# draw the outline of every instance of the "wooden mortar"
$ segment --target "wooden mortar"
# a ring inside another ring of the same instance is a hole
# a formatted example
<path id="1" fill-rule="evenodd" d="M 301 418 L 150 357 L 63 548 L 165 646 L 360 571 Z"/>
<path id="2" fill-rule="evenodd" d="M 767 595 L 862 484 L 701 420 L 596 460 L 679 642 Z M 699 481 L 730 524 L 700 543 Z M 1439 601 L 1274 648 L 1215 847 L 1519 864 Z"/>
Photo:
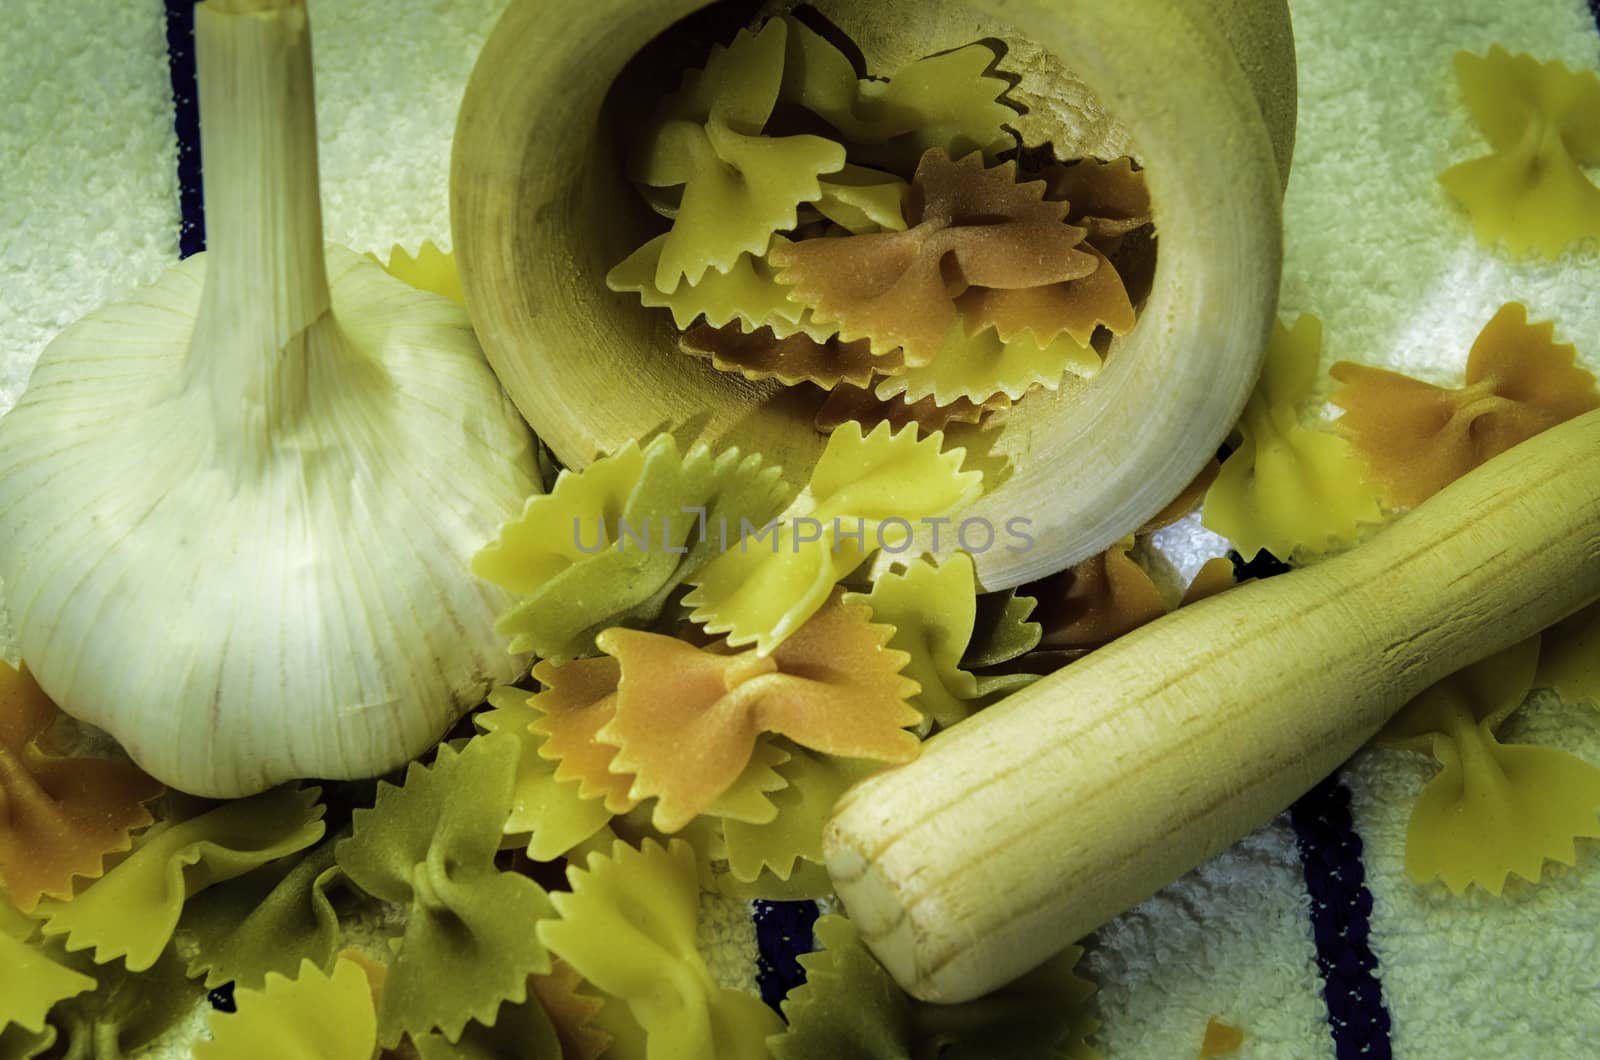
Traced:
<path id="1" fill-rule="evenodd" d="M 1043 575 L 1101 551 L 1148 520 L 1192 479 L 1233 426 L 1253 385 L 1275 308 L 1280 269 L 1281 192 L 1292 148 L 1296 72 L 1284 0 L 821 0 L 811 6 L 858 44 L 870 72 L 881 75 L 922 56 L 988 38 L 1005 43 L 1000 69 L 1019 76 L 1009 97 L 1029 108 L 1014 123 L 1029 145 L 1052 139 L 1060 156 L 1131 154 L 1146 167 L 1160 245 L 1153 287 L 1136 329 L 1115 345 L 1097 378 L 1027 395 L 978 440 L 968 428 L 950 432 L 955 443 L 971 442 L 992 489 L 962 517 L 1031 518 L 1036 547 L 1018 553 L 996 548 L 975 557 L 983 584 L 998 589 Z M 623 176 L 623 132 L 705 57 L 707 41 L 679 22 L 692 14 L 730 38 L 736 27 L 794 4 L 684 0 L 513 0 L 485 45 L 466 91 L 455 138 L 451 181 L 453 237 L 469 309 L 492 365 L 525 417 L 564 463 L 575 468 L 655 430 L 761 452 L 802 483 L 823 445 L 811 422 L 815 397 L 719 371 L 678 351 L 670 315 L 605 288 L 604 274 L 661 226 Z"/>
<path id="2" fill-rule="evenodd" d="M 959 1003 L 1002 985 L 1216 854 L 1287 807 L 1375 734 L 1392 713 L 1436 681 L 1546 628 L 1600 596 L 1600 417 L 1600 410 L 1560 425 L 1500 455 L 1443 490 L 1360 547 L 1324 563 L 1223 593 L 1145 626 L 928 741 L 916 762 L 868 779 L 845 794 L 824 834 L 827 868 L 864 941 L 905 988 L 924 1000 Z"/>

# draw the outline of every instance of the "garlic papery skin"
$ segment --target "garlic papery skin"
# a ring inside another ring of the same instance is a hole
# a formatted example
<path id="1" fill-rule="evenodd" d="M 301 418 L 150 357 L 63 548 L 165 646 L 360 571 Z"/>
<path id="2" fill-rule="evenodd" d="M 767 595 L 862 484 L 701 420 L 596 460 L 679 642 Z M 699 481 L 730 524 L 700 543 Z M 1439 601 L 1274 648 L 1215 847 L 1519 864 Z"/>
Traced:
<path id="1" fill-rule="evenodd" d="M 20 403 L 0 421 L 0 566 L 22 656 L 46 692 L 68 712 L 110 732 L 143 768 L 175 788 L 212 797 L 240 797 L 300 777 L 343 779 L 380 774 L 423 752 L 493 685 L 517 679 L 529 660 L 507 654 L 492 624 L 510 597 L 469 574 L 468 558 L 539 489 L 530 432 L 494 378 L 463 310 L 443 297 L 413 289 L 355 253 L 321 241 L 308 29 L 303 0 L 231 0 L 238 13 L 207 3 L 196 8 L 210 249 L 171 269 L 157 282 L 67 328 L 42 354 Z"/>

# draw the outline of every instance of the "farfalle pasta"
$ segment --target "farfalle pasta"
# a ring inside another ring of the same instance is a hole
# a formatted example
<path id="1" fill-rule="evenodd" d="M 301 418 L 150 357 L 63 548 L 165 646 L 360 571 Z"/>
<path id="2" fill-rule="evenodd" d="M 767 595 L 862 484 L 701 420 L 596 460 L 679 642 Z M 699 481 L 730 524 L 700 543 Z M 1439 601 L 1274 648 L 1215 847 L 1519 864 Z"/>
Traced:
<path id="1" fill-rule="evenodd" d="M 616 842 L 609 857 L 591 853 L 585 866 L 569 865 L 567 872 L 571 890 L 550 895 L 560 918 L 541 921 L 536 929 L 542 942 L 590 982 L 625 1004 L 629 1014 L 647 1036 L 645 1060 L 678 1060 L 689 1056 L 706 1060 L 739 1060 L 762 1055 L 766 1038 L 782 1029 L 782 1021 L 756 997 L 716 986 L 696 945 L 700 882 L 694 852 L 687 843 L 675 839 L 666 847 L 647 839 L 639 850 Z"/>
<path id="2" fill-rule="evenodd" d="M 1075 946 L 1009 985 L 985 997 L 958 1005 L 936 1005 L 919 1002 L 903 992 L 860 942 L 856 926 L 843 916 L 830 915 L 819 918 L 812 931 L 823 948 L 798 959 L 806 971 L 806 982 L 790 992 L 782 1005 L 789 1027 L 767 1042 L 773 1060 L 908 1060 L 937 1056 L 1089 1060 L 1097 1055 L 1085 1041 L 1097 1024 L 1084 1005 L 1095 986 L 1072 972 L 1083 951 Z"/>
<path id="3" fill-rule="evenodd" d="M 127 857 L 69 902 L 46 900 L 41 906 L 46 937 L 63 936 L 66 950 L 77 951 L 92 947 L 95 963 L 104 964 L 121 957 L 132 973 L 150 969 L 168 948 L 187 900 L 207 888 L 238 877 L 272 861 L 302 851 L 322 838 L 324 809 L 318 800 L 320 788 L 287 785 L 250 798 L 228 802 L 188 820 L 162 823 L 145 834 Z"/>
<path id="4" fill-rule="evenodd" d="M 65 955 L 58 942 L 46 945 L 51 959 L 95 980 L 96 988 L 61 1000 L 50 1012 L 41 1039 L 50 1056 L 112 1058 L 134 1055 L 191 1018 L 204 996 L 203 989 L 184 975 L 184 962 L 170 945 L 148 968 L 135 974 L 117 963 L 94 965 L 85 954 Z"/>
<path id="5" fill-rule="evenodd" d="M 548 1017 L 558 1038 L 561 1060 L 599 1060 L 615 1042 L 614 1037 L 599 1027 L 594 1022 L 606 1006 L 606 999 L 592 995 L 583 989 L 587 985 L 575 968 L 563 960 L 556 959 L 549 974 L 536 976 L 530 980 L 530 990 Z"/>
<path id="6" fill-rule="evenodd" d="M 1575 838 L 1600 836 L 1600 769 L 1556 749 L 1500 743 L 1495 734 L 1508 716 L 1522 704 L 1535 679 L 1540 643 L 1534 638 L 1467 668 L 1437 684 L 1406 706 L 1379 735 L 1380 744 L 1430 753 L 1442 767 L 1420 793 L 1406 832 L 1406 871 L 1419 884 L 1440 880 L 1457 895 L 1473 884 L 1499 896 L 1510 874 L 1537 884 L 1546 860 L 1575 864 Z"/>
<path id="7" fill-rule="evenodd" d="M 105 854 L 129 849 L 131 833 L 153 821 L 144 804 L 160 794 L 163 786 L 127 763 L 52 754 L 41 741 L 60 713 L 29 674 L 0 662 L 0 861 L 1 905 L 6 897 L 26 911 L 34 909 L 42 896 L 71 898 L 75 878 L 100 876 Z"/>
<path id="8" fill-rule="evenodd" d="M 842 340 L 868 339 L 875 354 L 900 348 L 906 363 L 914 368 L 932 361 L 960 321 L 949 283 L 996 288 L 1032 287 L 1082 278 L 1093 272 L 1099 261 L 1078 248 L 1087 231 L 1065 223 L 1067 204 L 1045 200 L 1044 182 L 1017 183 L 1014 162 L 985 169 L 980 154 L 956 161 L 934 148 L 921 159 L 913 183 L 919 192 L 905 231 L 804 240 L 771 250 L 770 258 L 779 268 L 777 280 L 792 287 L 790 297 L 810 307 L 816 322 L 837 324 Z"/>
<path id="9" fill-rule="evenodd" d="M 261 989 L 240 988 L 234 993 L 235 1013 L 213 1012 L 209 1018 L 210 1040 L 198 1042 L 194 1051 L 195 1060 L 371 1060 L 377 1047 L 376 1016 L 368 980 L 359 964 L 341 958 L 328 976 L 310 959 L 301 964 L 294 979 L 272 972 Z"/>
<path id="10" fill-rule="evenodd" d="M 1305 314 L 1289 329 L 1275 322 L 1260 378 L 1238 425 L 1239 445 L 1226 459 L 1204 498 L 1203 526 L 1229 539 L 1247 560 L 1264 550 L 1286 560 L 1295 553 L 1324 553 L 1355 541 L 1361 526 L 1382 521 L 1373 489 L 1367 485 L 1350 443 L 1336 434 L 1305 427 L 1298 409 L 1315 391 L 1322 325 L 1316 318 Z"/>
<path id="11" fill-rule="evenodd" d="M 673 436 L 662 434 L 643 447 L 634 442 L 577 472 L 563 471 L 549 494 L 530 497 L 521 516 L 502 526 L 498 538 L 472 558 L 472 572 L 523 597 L 498 620 L 497 629 L 511 636 L 510 649 L 557 661 L 594 653 L 594 634 L 611 626 L 646 624 L 658 618 L 672 593 L 713 558 L 720 538 L 708 529 L 732 523 L 736 534 L 740 518 L 760 523 L 783 507 L 777 468 L 763 468 L 759 457 L 729 449 L 714 455 L 702 445 L 681 453 Z"/>
<path id="12" fill-rule="evenodd" d="M 230 982 L 245 988 L 260 988 L 269 972 L 287 976 L 307 960 L 325 972 L 334 961 L 340 939 L 338 916 L 329 892 L 338 888 L 344 873 L 335 865 L 333 842 L 326 841 L 298 860 L 278 859 L 226 883 L 209 888 L 186 903 L 178 925 L 178 936 L 192 945 L 194 954 L 186 969 L 191 976 L 203 976 L 208 989 Z"/>
<path id="13" fill-rule="evenodd" d="M 518 1004 L 526 1000 L 528 976 L 550 971 L 549 956 L 531 929 L 552 911 L 543 887 L 528 877 L 498 869 L 494 860 L 511 807 L 519 752 L 518 742 L 506 736 L 474 737 L 461 752 L 442 744 L 431 767 L 412 762 L 401 785 L 380 784 L 374 807 L 354 813 L 352 836 L 336 845 L 336 859 L 353 883 L 378 899 L 408 907 L 405 929 L 383 989 L 378 1018 L 380 1042 L 392 1049 L 404 1034 L 417 1039 L 436 1030 L 451 1042 L 459 1040 L 470 1021 L 492 1027 L 503 1002 Z"/>
<path id="14" fill-rule="evenodd" d="M 779 96 L 787 34 L 786 22 L 774 18 L 757 31 L 744 30 L 727 46 L 715 46 L 703 69 L 686 73 L 681 89 L 664 99 L 630 157 L 630 175 L 641 184 L 657 188 L 682 187 L 680 204 L 659 255 L 654 287 L 671 294 L 681 282 L 700 283 L 708 270 L 724 272 L 733 267 L 741 254 L 764 255 L 773 233 L 796 226 L 798 205 L 822 198 L 819 176 L 840 171 L 847 161 L 844 146 L 814 135 L 761 136 Z"/>
<path id="15" fill-rule="evenodd" d="M 397 244 L 392 248 L 387 263 L 373 255 L 368 255 L 379 262 L 387 272 L 415 288 L 438 294 L 465 307 L 465 297 L 453 255 L 442 250 L 431 241 L 423 241 L 414 257 Z"/>
<path id="16" fill-rule="evenodd" d="M 1093 349 L 1062 332 L 1042 344 L 1031 329 L 1023 328 L 1010 340 L 1003 340 L 995 329 L 986 326 L 969 335 L 966 324 L 959 319 L 932 362 L 889 375 L 876 385 L 873 392 L 879 400 L 899 400 L 912 404 L 927 401 L 940 408 L 962 402 L 978 407 L 1017 400 L 1033 388 L 1058 389 L 1065 374 L 1087 377 L 1098 371 L 1102 361 Z"/>
<path id="17" fill-rule="evenodd" d="M 941 451 L 942 435 L 935 434 L 919 440 L 911 428 L 892 433 L 885 423 L 864 435 L 857 426 L 845 425 L 833 432 L 800 500 L 783 514 L 769 534 L 729 547 L 689 579 L 696 588 L 684 599 L 693 620 L 704 624 L 708 633 L 727 634 L 730 646 L 755 643 L 760 653 L 767 654 L 821 607 L 835 584 L 860 566 L 876 548 L 903 549 L 913 521 L 938 516 L 974 499 L 981 488 L 981 472 L 961 470 L 965 450 Z"/>
<path id="18" fill-rule="evenodd" d="M 1453 166 L 1438 177 L 1446 190 L 1466 207 L 1480 244 L 1504 243 L 1513 255 L 1535 254 L 1554 259 L 1576 240 L 1600 238 L 1600 191 L 1582 169 L 1600 163 L 1600 127 L 1593 117 L 1600 112 L 1600 77 L 1589 71 L 1572 71 L 1559 61 L 1541 62 L 1526 54 L 1513 56 L 1497 44 L 1483 58 L 1463 51 L 1455 56 L 1455 72 L 1467 109 L 1491 146 L 1491 154 Z"/>
<path id="19" fill-rule="evenodd" d="M 977 616 L 977 580 L 972 558 L 959 551 L 937 564 L 918 558 L 901 571 L 884 572 L 876 578 L 869 593 L 847 593 L 844 601 L 868 606 L 875 621 L 886 624 L 895 630 L 888 646 L 909 656 L 904 673 L 921 687 L 910 703 L 923 713 L 927 722 L 948 728 L 985 704 L 1031 682 L 1031 675 L 988 676 L 980 678 L 963 667 L 963 659 L 971 643 Z"/>
<path id="20" fill-rule="evenodd" d="M 680 348 L 689 354 L 708 359 L 718 370 L 736 372 L 752 380 L 772 378 L 791 386 L 807 382 L 831 391 L 841 383 L 863 388 L 871 385 L 876 378 L 905 371 L 896 351 L 882 357 L 873 354 L 866 339 L 848 343 L 832 338 L 819 342 L 802 333 L 780 338 L 773 329 L 765 327 L 750 333 L 731 325 L 718 328 L 695 324 L 680 339 Z"/>
<path id="21" fill-rule="evenodd" d="M 915 428 L 920 438 L 942 431 L 956 423 L 979 423 L 987 412 L 1010 405 L 1010 400 L 1002 397 L 980 404 L 962 398 L 941 407 L 931 396 L 910 403 L 901 397 L 881 399 L 872 390 L 843 383 L 832 388 L 814 416 L 814 423 L 820 432 L 827 434 L 848 423 L 854 423 L 865 432 L 885 424 L 895 431 L 909 426 Z"/>
<path id="22" fill-rule="evenodd" d="M 97 988 L 95 979 L 53 960 L 35 941 L 38 925 L 4 901 L 0 901 L 0 1056 L 33 1056 L 49 1048 L 55 1037 L 55 1030 L 47 1026 L 46 1017 L 57 1003 Z"/>
<path id="23" fill-rule="evenodd" d="M 1413 507 L 1479 464 L 1544 430 L 1600 406 L 1594 377 L 1576 363 L 1574 346 L 1555 343 L 1553 323 L 1528 324 L 1526 307 L 1510 302 L 1499 309 L 1476 338 L 1467 358 L 1464 387 L 1447 389 L 1383 369 L 1345 362 L 1335 363 L 1330 374 L 1343 385 L 1330 398 L 1345 411 L 1337 426 L 1351 441 L 1388 504 Z"/>

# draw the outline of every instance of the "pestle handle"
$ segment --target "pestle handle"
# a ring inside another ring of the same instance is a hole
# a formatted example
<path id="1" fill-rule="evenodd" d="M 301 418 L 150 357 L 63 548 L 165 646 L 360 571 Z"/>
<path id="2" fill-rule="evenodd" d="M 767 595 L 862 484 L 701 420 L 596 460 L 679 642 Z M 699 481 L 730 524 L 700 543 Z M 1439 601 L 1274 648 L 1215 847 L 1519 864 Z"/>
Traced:
<path id="1" fill-rule="evenodd" d="M 999 987 L 1215 855 L 1280 812 L 1369 740 L 1399 707 L 1448 674 L 1529 637 L 1600 596 L 1600 410 L 1560 425 L 1488 461 L 1358 547 L 1321 564 L 1230 591 L 1153 622 L 928 741 L 918 761 L 867 779 L 843 796 L 824 834 L 827 867 L 864 940 L 902 986 L 924 1001 L 961 1002 Z"/>

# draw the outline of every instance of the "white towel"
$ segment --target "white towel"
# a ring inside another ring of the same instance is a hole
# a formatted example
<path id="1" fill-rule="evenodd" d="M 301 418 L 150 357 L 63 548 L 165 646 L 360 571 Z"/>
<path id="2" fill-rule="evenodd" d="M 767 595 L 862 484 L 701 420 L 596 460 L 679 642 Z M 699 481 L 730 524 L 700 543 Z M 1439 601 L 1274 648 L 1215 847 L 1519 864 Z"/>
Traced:
<path id="1" fill-rule="evenodd" d="M 1502 301 L 1526 301 L 1533 319 L 1553 319 L 1589 369 L 1600 369 L 1600 252 L 1591 244 L 1553 263 L 1519 262 L 1476 246 L 1462 214 L 1435 183 L 1438 171 L 1485 150 L 1459 102 L 1450 57 L 1497 43 L 1586 70 L 1600 68 L 1600 30 L 1582 0 L 1292 0 L 1300 68 L 1300 133 L 1285 209 L 1287 255 L 1281 306 L 1286 317 L 1312 311 L 1325 321 L 1325 356 L 1388 366 L 1440 382 L 1456 382 L 1473 336 Z M 107 4 L 91 0 L 13 0 L 0 27 L 0 159 L 0 410 L 14 403 L 41 348 L 65 324 L 155 276 L 178 257 L 179 200 L 165 22 L 159 4 Z M 1421 756 L 1366 750 L 1343 772 L 1363 853 L 1375 973 L 1394 1051 L 1401 1057 L 1592 1056 L 1600 1039 L 1600 963 L 1592 955 L 1600 897 L 1598 845 L 1581 842 L 1579 864 L 1534 888 L 1512 885 L 1506 899 L 1460 898 L 1410 884 L 1402 872 L 1404 830 L 1412 799 L 1433 768 Z M 1335 1055 L 1303 863 L 1287 816 L 1106 926 L 1092 939 L 1086 970 L 1100 984 L 1098 1048 L 1110 1058 L 1193 1057 L 1210 1016 L 1244 1029 L 1243 1058 L 1323 1057 Z M 361 250 L 449 242 L 447 179 L 453 118 L 469 70 L 502 0 L 308 0 L 314 22 L 326 235 Z M 1546 697 L 1512 718 L 1510 736 L 1562 748 L 1600 765 L 1600 724 L 1593 706 L 1560 705 Z M 738 902 L 709 902 L 701 939 L 720 979 L 753 988 L 757 949 L 748 909 Z M 1189 523 L 1163 535 L 1163 545 L 1186 567 L 1220 545 Z M 9 631 L 0 623 L 0 642 L 14 661 Z"/>

